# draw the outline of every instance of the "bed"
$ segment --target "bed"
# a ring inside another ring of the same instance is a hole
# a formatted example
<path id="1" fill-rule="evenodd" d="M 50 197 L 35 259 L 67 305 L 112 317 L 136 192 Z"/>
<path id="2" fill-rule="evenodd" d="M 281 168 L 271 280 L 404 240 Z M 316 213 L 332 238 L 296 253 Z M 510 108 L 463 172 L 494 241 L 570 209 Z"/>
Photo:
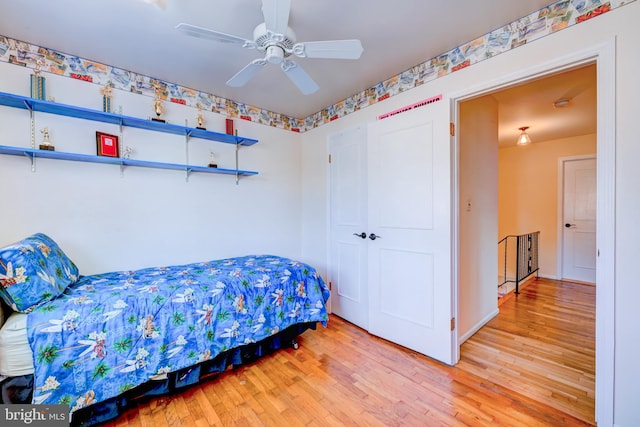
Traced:
<path id="1" fill-rule="evenodd" d="M 285 346 L 294 345 L 296 336 L 320 323 L 326 327 L 328 316 L 325 304 L 329 296 L 328 287 L 315 269 L 305 263 L 274 255 L 254 255 L 180 265 L 82 276 L 75 265 L 51 238 L 41 232 L 0 250 L 0 294 L 5 303 L 6 320 L 0 332 L 0 393 L 3 403 L 68 404 L 73 425 L 90 425 L 114 418 L 133 401 L 141 396 L 170 393 L 198 382 L 234 366 L 250 362 Z"/>

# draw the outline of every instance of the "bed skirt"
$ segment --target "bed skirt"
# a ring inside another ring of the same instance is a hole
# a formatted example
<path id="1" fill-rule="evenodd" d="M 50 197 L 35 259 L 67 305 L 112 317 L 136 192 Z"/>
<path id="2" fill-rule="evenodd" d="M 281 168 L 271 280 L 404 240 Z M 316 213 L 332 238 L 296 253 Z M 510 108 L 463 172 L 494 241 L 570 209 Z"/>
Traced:
<path id="1" fill-rule="evenodd" d="M 246 345 L 221 353 L 215 358 L 181 370 L 167 374 L 167 379 L 149 381 L 120 395 L 102 402 L 83 408 L 73 413 L 71 426 L 88 426 L 108 421 L 117 417 L 128 408 L 133 406 L 138 399 L 145 397 L 167 395 L 216 376 L 231 366 L 235 367 L 251 363 L 262 357 L 270 354 L 279 349 L 298 345 L 294 339 L 308 329 L 316 329 L 316 322 L 291 325 L 286 329 L 259 342 Z M 0 383 L 0 403 L 7 404 L 30 404 L 32 400 L 33 374 L 7 378 Z"/>

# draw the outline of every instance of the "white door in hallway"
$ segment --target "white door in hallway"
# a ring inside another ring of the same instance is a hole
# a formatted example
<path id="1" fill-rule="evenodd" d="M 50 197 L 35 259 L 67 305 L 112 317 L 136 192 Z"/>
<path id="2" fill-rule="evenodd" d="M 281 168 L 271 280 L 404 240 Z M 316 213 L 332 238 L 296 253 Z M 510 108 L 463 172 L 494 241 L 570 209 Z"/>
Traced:
<path id="1" fill-rule="evenodd" d="M 367 253 L 368 249 L 367 228 L 367 168 L 366 147 L 367 143 L 366 128 L 358 126 L 329 136 L 328 143 L 331 157 L 330 168 L 330 260 L 329 271 L 332 288 L 331 309 L 337 315 L 363 328 L 368 330 L 368 308 Z"/>
<path id="2" fill-rule="evenodd" d="M 412 349 L 448 364 L 453 364 L 452 300 L 451 217 L 451 138 L 449 134 L 449 105 L 447 99 L 430 105 L 396 115 L 370 124 L 368 131 L 368 229 L 369 331 L 373 334 Z"/>
<path id="3" fill-rule="evenodd" d="M 563 161 L 563 189 L 563 250 L 562 275 L 563 279 L 594 283 L 596 279 L 596 203 L 597 199 L 596 182 L 596 158 L 572 160 Z"/>

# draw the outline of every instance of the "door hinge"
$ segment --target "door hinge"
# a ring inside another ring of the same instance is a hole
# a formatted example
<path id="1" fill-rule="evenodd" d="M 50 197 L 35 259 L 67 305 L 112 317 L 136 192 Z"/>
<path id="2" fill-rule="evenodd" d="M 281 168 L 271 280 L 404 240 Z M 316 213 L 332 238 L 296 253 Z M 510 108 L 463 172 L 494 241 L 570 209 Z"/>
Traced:
<path id="1" fill-rule="evenodd" d="M 450 122 L 450 134 L 451 136 L 455 136 L 455 124 L 452 122 Z"/>
<path id="2" fill-rule="evenodd" d="M 454 331 L 455 329 L 455 318 L 451 318 L 451 331 Z"/>
<path id="3" fill-rule="evenodd" d="M 328 156 L 328 163 L 331 163 L 332 161 L 332 157 L 330 153 Z"/>
<path id="4" fill-rule="evenodd" d="M 329 289 L 331 292 L 332 288 L 332 283 L 330 280 L 329 285 Z"/>

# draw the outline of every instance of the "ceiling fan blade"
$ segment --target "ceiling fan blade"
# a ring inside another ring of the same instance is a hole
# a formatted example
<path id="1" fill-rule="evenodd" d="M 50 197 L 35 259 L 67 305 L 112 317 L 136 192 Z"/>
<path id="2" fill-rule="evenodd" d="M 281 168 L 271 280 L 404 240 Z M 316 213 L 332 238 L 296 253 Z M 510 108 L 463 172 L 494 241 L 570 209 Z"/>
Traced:
<path id="1" fill-rule="evenodd" d="M 349 59 L 357 59 L 361 56 L 363 49 L 361 42 L 355 39 L 353 40 L 343 40 L 321 41 L 298 43 L 293 46 L 293 53 L 297 56 L 301 57 L 316 58 Z"/>
<path id="2" fill-rule="evenodd" d="M 286 34 L 287 30 L 291 4 L 291 0 L 262 0 L 262 8 L 265 24 L 267 30 L 277 34 Z"/>
<path id="3" fill-rule="evenodd" d="M 264 58 L 260 58 L 254 60 L 251 62 L 232 77 L 226 82 L 227 85 L 233 87 L 239 87 L 243 86 L 264 66 L 267 62 Z"/>
<path id="4" fill-rule="evenodd" d="M 281 68 L 289 78 L 299 89 L 302 93 L 306 95 L 311 94 L 317 91 L 319 87 L 311 77 L 299 66 L 294 62 L 290 60 L 284 60 L 281 64 Z"/>
<path id="5" fill-rule="evenodd" d="M 192 25 L 184 23 L 180 23 L 175 28 L 179 31 L 185 34 L 196 37 L 226 43 L 238 44 L 247 47 L 253 47 L 253 42 L 240 37 Z"/>

